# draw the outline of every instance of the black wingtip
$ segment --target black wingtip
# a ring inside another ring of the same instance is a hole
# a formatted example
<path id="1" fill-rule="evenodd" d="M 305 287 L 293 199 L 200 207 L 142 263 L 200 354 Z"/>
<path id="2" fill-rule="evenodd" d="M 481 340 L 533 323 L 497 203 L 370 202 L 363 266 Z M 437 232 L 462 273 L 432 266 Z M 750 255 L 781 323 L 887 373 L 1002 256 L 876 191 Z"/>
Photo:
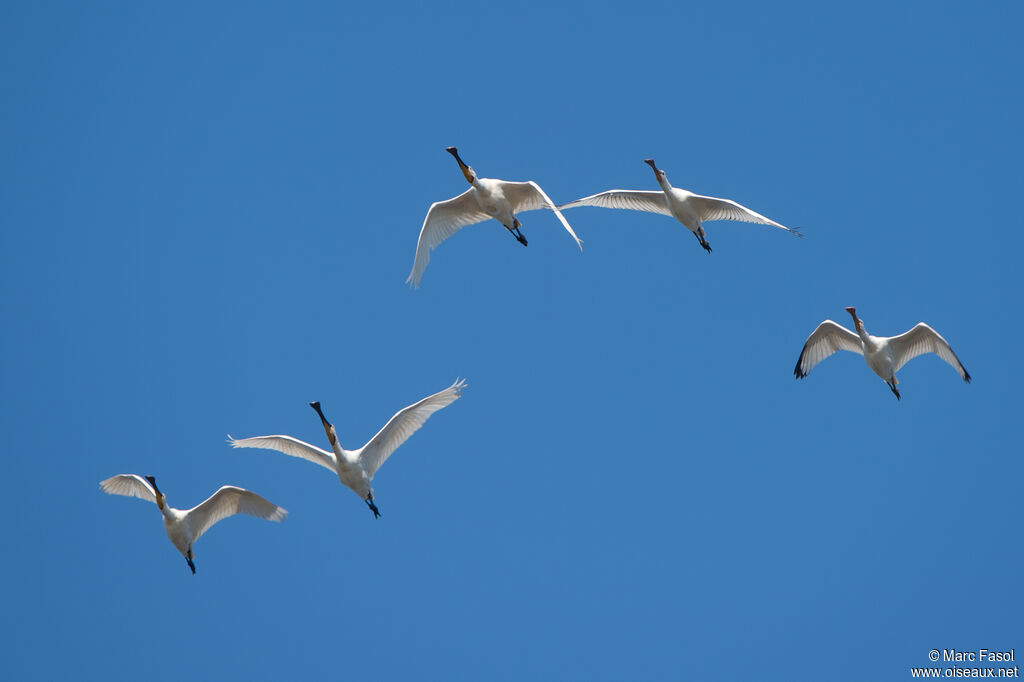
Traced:
<path id="1" fill-rule="evenodd" d="M 801 367 L 806 347 L 803 349 L 794 369 L 794 376 L 798 379 L 802 379 L 806 377 L 807 373 L 801 371 Z"/>

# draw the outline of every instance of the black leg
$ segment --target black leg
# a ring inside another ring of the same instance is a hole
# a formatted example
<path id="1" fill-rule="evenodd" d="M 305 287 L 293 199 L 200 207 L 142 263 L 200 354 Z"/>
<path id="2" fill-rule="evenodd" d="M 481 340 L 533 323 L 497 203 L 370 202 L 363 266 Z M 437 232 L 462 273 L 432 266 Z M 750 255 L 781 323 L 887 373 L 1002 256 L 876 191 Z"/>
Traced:
<path id="1" fill-rule="evenodd" d="M 895 383 L 889 382 L 887 382 L 891 390 L 899 401 L 901 398 L 901 396 L 899 391 L 896 387 Z"/>
<path id="2" fill-rule="evenodd" d="M 517 223 L 514 227 L 510 227 L 506 226 L 506 228 L 516 239 L 520 243 L 525 246 L 529 245 L 528 244 L 526 238 L 524 237 L 519 229 L 518 220 Z"/>
<path id="3" fill-rule="evenodd" d="M 373 513 L 375 518 L 379 518 L 381 515 L 378 509 L 374 503 L 372 497 L 368 497 L 365 501 L 368 506 Z"/>
<path id="4" fill-rule="evenodd" d="M 711 253 L 711 248 L 709 244 L 704 237 L 700 232 L 694 232 L 695 236 L 698 240 L 701 246 L 709 253 Z"/>

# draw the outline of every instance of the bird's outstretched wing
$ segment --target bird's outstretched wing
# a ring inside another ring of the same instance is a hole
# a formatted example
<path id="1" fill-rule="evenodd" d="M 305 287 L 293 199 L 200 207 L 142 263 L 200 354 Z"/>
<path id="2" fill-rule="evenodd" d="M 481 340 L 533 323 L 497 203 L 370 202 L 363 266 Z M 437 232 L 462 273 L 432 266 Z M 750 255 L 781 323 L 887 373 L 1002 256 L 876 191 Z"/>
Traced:
<path id="1" fill-rule="evenodd" d="M 288 512 L 257 494 L 235 486 L 223 486 L 206 500 L 186 512 L 192 530 L 194 542 L 219 521 L 236 514 L 245 514 L 279 523 L 287 516 Z"/>
<path id="2" fill-rule="evenodd" d="M 291 456 L 301 458 L 318 464 L 328 469 L 334 473 L 337 473 L 336 457 L 332 452 L 328 452 L 290 436 L 284 435 L 273 435 L 247 438 L 243 439 L 234 439 L 229 435 L 229 443 L 236 448 L 258 448 L 275 450 Z"/>
<path id="3" fill-rule="evenodd" d="M 907 332 L 889 339 L 889 344 L 893 351 L 895 371 L 897 371 L 913 358 L 926 353 L 934 353 L 954 368 L 965 382 L 971 382 L 971 377 L 945 339 L 927 324 L 921 322 Z"/>
<path id="4" fill-rule="evenodd" d="M 790 228 L 774 221 L 731 200 L 698 195 L 694 195 L 691 199 L 696 207 L 700 217 L 701 221 L 729 220 L 768 225 L 783 229 L 799 237 L 803 237 L 797 229 Z"/>
<path id="5" fill-rule="evenodd" d="M 430 206 L 419 235 L 413 268 L 406 281 L 414 288 L 418 288 L 422 277 L 430 259 L 430 251 L 465 226 L 482 222 L 492 217 L 481 211 L 471 194 L 473 187 L 465 192 L 449 200 L 436 202 Z"/>
<path id="6" fill-rule="evenodd" d="M 133 474 L 121 474 L 106 479 L 99 484 L 104 493 L 136 497 L 156 504 L 156 494 L 154 489 L 143 477 Z"/>
<path id="7" fill-rule="evenodd" d="M 794 375 L 798 378 L 805 378 L 813 367 L 839 350 L 844 350 L 863 354 L 860 339 L 855 333 L 830 320 L 824 320 L 807 339 L 794 369 Z"/>
<path id="8" fill-rule="evenodd" d="M 534 181 L 518 182 L 501 181 L 504 194 L 511 204 L 514 213 L 545 208 L 552 210 L 569 234 L 573 237 L 582 252 L 582 243 L 558 208 L 540 187 Z"/>
<path id="9" fill-rule="evenodd" d="M 368 476 L 372 477 L 393 451 L 409 438 L 414 432 L 418 430 L 433 413 L 457 400 L 466 384 L 464 380 L 458 380 L 451 386 L 399 411 L 387 423 L 361 450 L 359 457 Z"/>
<path id="10" fill-rule="evenodd" d="M 582 198 L 560 206 L 559 209 L 563 209 L 581 206 L 593 206 L 606 208 L 634 210 L 657 213 L 672 216 L 671 212 L 667 205 L 664 192 L 658 191 L 624 190 L 615 189 Z"/>

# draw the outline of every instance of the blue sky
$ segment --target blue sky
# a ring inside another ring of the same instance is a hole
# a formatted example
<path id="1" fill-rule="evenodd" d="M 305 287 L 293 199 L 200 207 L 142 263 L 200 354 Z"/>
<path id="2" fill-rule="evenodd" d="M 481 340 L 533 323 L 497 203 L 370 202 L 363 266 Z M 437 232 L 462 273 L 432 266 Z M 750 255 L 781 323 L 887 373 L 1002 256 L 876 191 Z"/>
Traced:
<path id="1" fill-rule="evenodd" d="M 572 679 L 906 679 L 932 648 L 1022 648 L 1020 403 L 1020 203 L 1021 5 L 996 2 L 977 5 L 746 3 L 364 5 L 235 3 L 5 4 L 0 11 L 2 312 L 6 322 L 0 366 L 6 490 L 3 631 L 5 667 L 19 679 L 134 678 Z M 550 213 L 522 213 L 525 250 L 494 222 L 467 228 L 437 249 L 418 292 L 404 286 L 427 206 L 467 187 L 445 146 L 454 145 L 481 176 L 536 181 L 559 203 L 609 188 L 656 189 L 644 157 L 654 157 L 675 186 L 736 200 L 807 235 L 736 223 L 709 223 L 710 256 L 682 226 L 661 216 L 580 207 L 565 214 L 586 244 L 582 256 Z M 326 446 L 310 400 L 320 400 L 346 446 L 360 446 L 397 410 L 461 377 L 469 379 L 463 398 L 437 414 L 384 465 L 374 481 L 381 519 L 321 468 L 271 452 L 230 449 L 224 439 L 282 432 Z M 853 355 L 834 356 L 798 383 L 791 373 L 805 337 L 826 317 L 846 324 L 845 306 L 855 305 L 872 334 L 895 335 L 924 319 L 947 338 L 975 379 L 967 386 L 935 356 L 915 360 L 901 371 L 902 402 Z M 171 505 L 190 508 L 224 483 L 251 488 L 292 512 L 281 526 L 243 517 L 222 522 L 196 545 L 196 577 L 167 540 L 153 505 L 102 495 L 96 483 L 116 473 L 155 474 Z"/>

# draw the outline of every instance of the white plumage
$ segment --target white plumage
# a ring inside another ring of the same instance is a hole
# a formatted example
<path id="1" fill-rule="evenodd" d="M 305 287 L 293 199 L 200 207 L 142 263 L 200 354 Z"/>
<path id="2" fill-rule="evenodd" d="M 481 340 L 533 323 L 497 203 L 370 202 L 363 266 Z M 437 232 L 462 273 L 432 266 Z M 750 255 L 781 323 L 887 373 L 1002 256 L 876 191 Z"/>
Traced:
<path id="1" fill-rule="evenodd" d="M 223 486 L 207 499 L 192 509 L 184 510 L 169 507 L 165 502 L 165 496 L 158 490 L 154 477 L 143 477 L 133 474 L 120 474 L 102 481 L 99 486 L 105 493 L 133 497 L 156 503 L 162 514 L 165 531 L 169 539 L 185 558 L 193 574 L 195 573 L 193 544 L 217 522 L 235 514 L 245 514 L 280 523 L 287 515 L 287 511 L 253 492 L 234 486 Z"/>
<path id="2" fill-rule="evenodd" d="M 552 201 L 534 181 L 512 182 L 502 180 L 478 177 L 472 168 L 463 163 L 455 147 L 446 148 L 455 158 L 471 186 L 469 190 L 451 199 L 432 204 L 422 225 L 417 245 L 413 268 L 406 281 L 414 288 L 418 287 L 430 259 L 430 251 L 463 227 L 493 218 L 503 224 L 524 247 L 528 242 L 520 231 L 520 223 L 516 217 L 516 213 L 544 208 L 551 209 L 582 251 L 582 244 L 567 221 Z"/>
<path id="3" fill-rule="evenodd" d="M 657 168 L 653 159 L 645 159 L 652 168 L 663 191 L 611 190 L 579 199 L 559 206 L 560 210 L 581 206 L 594 206 L 606 208 L 635 210 L 657 213 L 673 217 L 694 233 L 702 247 L 710 253 L 711 249 L 706 239 L 702 223 L 706 221 L 728 220 L 767 225 L 785 230 L 797 236 L 802 237 L 798 230 L 789 228 L 743 206 L 731 200 L 700 195 L 670 186 L 665 172 Z"/>
<path id="4" fill-rule="evenodd" d="M 379 511 L 373 501 L 372 479 L 376 472 L 392 453 L 426 422 L 431 415 L 459 398 L 466 382 L 458 379 L 452 386 L 412 404 L 396 413 L 374 437 L 362 447 L 356 450 L 346 450 L 341 447 L 334 427 L 323 415 L 318 401 L 309 404 L 319 415 L 333 451 L 329 452 L 287 435 L 275 435 L 238 439 L 228 438 L 231 445 L 237 448 L 256 448 L 271 449 L 318 464 L 335 473 L 344 484 L 365 500 L 375 517 L 379 517 Z"/>
<path id="5" fill-rule="evenodd" d="M 900 392 L 896 387 L 899 382 L 894 374 L 912 359 L 925 353 L 934 353 L 954 368 L 965 382 L 971 382 L 971 377 L 945 339 L 928 325 L 922 322 L 903 334 L 892 337 L 877 337 L 869 335 L 853 307 L 847 309 L 853 318 L 857 332 L 853 332 L 830 320 L 824 320 L 808 338 L 798 359 L 794 372 L 797 378 L 805 378 L 813 367 L 840 349 L 863 355 L 868 366 L 889 385 L 896 397 L 900 399 Z"/>

